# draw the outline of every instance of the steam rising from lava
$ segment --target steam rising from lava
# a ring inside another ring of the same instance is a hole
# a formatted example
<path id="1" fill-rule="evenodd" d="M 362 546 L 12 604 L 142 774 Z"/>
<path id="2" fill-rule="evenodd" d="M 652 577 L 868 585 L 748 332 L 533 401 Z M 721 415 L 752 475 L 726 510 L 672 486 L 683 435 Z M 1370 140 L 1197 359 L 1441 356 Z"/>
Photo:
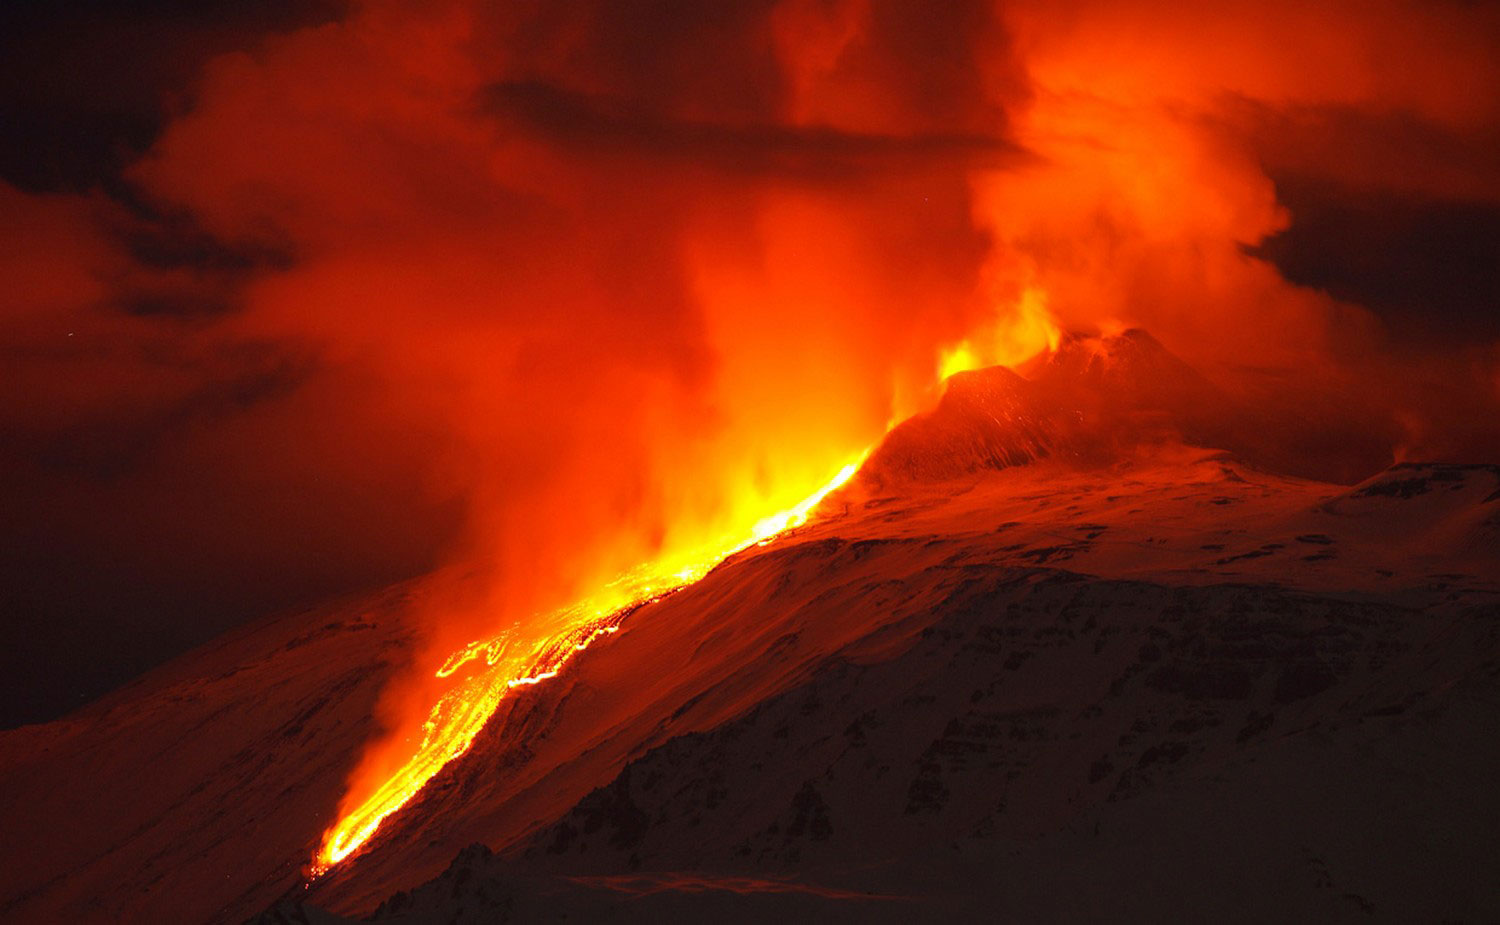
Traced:
<path id="1" fill-rule="evenodd" d="M 5 227 L 6 351 L 23 359 L 5 424 L 45 445 L 57 422 L 119 417 L 162 423 L 127 475 L 157 484 L 177 473 L 264 472 L 277 490 L 321 479 L 366 486 L 357 498 L 419 497 L 385 525 L 365 523 L 339 555 L 374 557 L 452 498 L 462 499 L 465 527 L 444 551 L 444 605 L 425 615 L 426 639 L 381 709 L 388 730 L 355 771 L 341 817 L 360 812 L 422 748 L 435 709 L 467 731 L 504 683 L 554 670 L 621 608 L 694 575 L 762 530 L 762 518 L 795 508 L 900 418 L 931 403 L 945 374 L 977 365 L 1016 362 L 1057 343 L 1060 331 L 1146 328 L 1242 399 L 1295 416 L 1326 407 L 1376 451 L 1448 455 L 1496 445 L 1493 430 L 1472 424 L 1496 406 L 1496 345 L 1453 345 L 1434 357 L 1394 349 L 1371 311 L 1290 283 L 1253 249 L 1297 220 L 1276 198 L 1280 173 L 1500 203 L 1495 169 L 1458 159 L 1431 170 L 1420 149 L 1376 130 L 1396 115 L 1446 138 L 1495 137 L 1500 128 L 1495 11 L 1471 5 L 1232 3 L 1192 12 L 1163 3 L 908 3 L 850 0 L 571 4 L 365 1 L 344 17 L 211 62 L 185 108 L 128 175 L 134 208 L 100 196 L 36 196 L 0 189 L 26 227 Z M 1310 470 L 1356 477 L 1346 434 L 1320 426 L 1304 448 Z M 168 260 L 142 243 L 185 236 L 200 249 Z M 1328 150 L 1317 143 L 1335 123 L 1367 144 Z M 447 699 L 456 684 L 478 686 L 464 708 Z M 309 490 L 310 518 L 339 519 Z M 283 533 L 295 529 L 301 505 L 288 504 Z"/>

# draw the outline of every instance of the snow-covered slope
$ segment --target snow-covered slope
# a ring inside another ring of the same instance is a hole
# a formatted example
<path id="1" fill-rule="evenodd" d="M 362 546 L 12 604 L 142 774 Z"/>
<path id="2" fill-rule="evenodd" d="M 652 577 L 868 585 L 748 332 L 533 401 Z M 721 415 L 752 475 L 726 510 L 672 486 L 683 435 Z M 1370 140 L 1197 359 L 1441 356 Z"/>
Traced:
<path id="1" fill-rule="evenodd" d="M 512 692 L 466 756 L 448 766 L 359 853 L 304 890 L 300 878 L 372 728 L 371 709 L 384 678 L 412 649 L 415 586 L 267 622 L 224 638 L 62 722 L 0 734 L 0 806 L 11 851 L 0 875 L 0 917 L 20 921 L 237 921 L 265 912 L 266 921 L 320 921 L 373 912 L 400 921 L 739 919 L 1094 918 L 1136 914 L 1251 920 L 1289 909 L 1303 917 L 1482 918 L 1500 909 L 1484 871 L 1500 863 L 1500 798 L 1489 783 L 1500 752 L 1500 466 L 1402 465 L 1350 488 L 1273 474 L 1243 462 L 1257 447 L 1254 430 L 1214 435 L 1211 407 L 1228 401 L 1142 334 L 1068 347 L 1026 379 L 1000 368 L 961 375 L 937 409 L 902 426 L 810 526 L 731 558 L 695 585 L 635 611 L 547 683 Z"/>
<path id="2" fill-rule="evenodd" d="M 273 898 L 295 879 L 373 728 L 374 703 L 391 665 L 401 659 L 412 635 L 400 618 L 408 604 L 408 589 L 398 588 L 369 600 L 340 602 L 317 611 L 289 614 L 227 635 L 60 721 L 0 733 L 0 808 L 6 853 L 0 869 L 0 920 L 29 922 L 202 921 L 218 916 L 240 917 Z"/>
<path id="3" fill-rule="evenodd" d="M 489 741 L 369 854 L 312 891 L 311 901 L 345 911 L 368 910 L 388 887 L 433 871 L 430 856 L 480 842 L 430 885 L 386 902 L 384 914 L 411 921 L 479 920 L 508 908 L 528 916 L 553 908 L 629 921 L 682 911 L 752 920 L 782 909 L 857 919 L 997 912 L 1042 919 L 1159 908 L 1194 916 L 1254 918 L 1288 907 L 1314 917 L 1373 909 L 1388 917 L 1471 916 L 1495 907 L 1489 879 L 1460 874 L 1500 859 L 1500 801 L 1489 786 L 1500 697 L 1500 595 L 1494 538 L 1500 477 L 1492 467 L 1401 467 L 1352 490 L 1269 477 L 1213 459 L 1144 463 L 1104 474 L 1038 466 L 1006 470 L 908 506 L 876 505 L 809 531 L 795 543 L 734 564 L 632 620 L 616 638 L 582 656 L 564 683 L 520 699 Z M 584 791 L 607 768 L 608 784 Z"/>

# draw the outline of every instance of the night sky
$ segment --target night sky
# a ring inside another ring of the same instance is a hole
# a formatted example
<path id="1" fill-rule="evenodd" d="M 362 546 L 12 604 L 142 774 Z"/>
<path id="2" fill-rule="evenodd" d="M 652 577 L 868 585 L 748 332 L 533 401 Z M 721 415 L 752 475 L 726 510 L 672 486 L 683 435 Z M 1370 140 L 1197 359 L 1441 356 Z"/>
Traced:
<path id="1" fill-rule="evenodd" d="M 640 2 L 580 5 L 215 2 L 7 4 L 0 20 L 0 369 L 0 603 L 10 623 L 0 726 L 51 720 L 229 628 L 267 614 L 385 585 L 480 550 L 514 575 L 592 549 L 590 539 L 628 523 L 647 546 L 672 530 L 657 512 L 706 502 L 678 497 L 676 472 L 778 443 L 784 422 L 764 410 L 827 395 L 799 412 L 812 422 L 884 420 L 892 381 L 978 317 L 972 292 L 1022 265 L 1048 286 L 1063 324 L 1141 323 L 1195 362 L 1232 368 L 1230 339 L 1257 353 L 1256 366 L 1360 395 L 1352 419 L 1391 418 L 1393 453 L 1480 459 L 1492 446 L 1480 420 L 1500 401 L 1500 17 L 1493 3 L 1332 4 L 1312 21 L 1290 4 L 1229 5 L 1220 20 L 1174 16 L 1170 4 L 1130 3 L 1094 36 L 1087 5 L 1064 4 L 1056 15 L 1017 3 L 1022 26 L 983 3 L 869 5 L 852 37 L 837 26 L 848 3 Z M 1202 183 L 1204 220 L 1164 220 L 1144 202 L 1114 200 L 1115 172 L 1054 213 L 1043 184 L 1004 185 L 1031 170 L 1087 171 L 1055 137 L 1116 130 L 1054 103 L 1063 84 L 1097 88 L 1122 124 L 1167 134 L 1130 143 Z M 756 306 L 804 295 L 820 307 L 791 314 L 807 353 L 757 341 Z M 1182 271 L 1178 254 L 1210 250 L 1236 273 L 1276 272 L 1253 300 L 1240 276 Z M 1120 297 L 1084 270 L 1071 242 L 1110 242 Z M 749 371 L 768 357 L 787 363 L 786 392 L 770 391 Z M 1282 25 L 1294 36 L 1321 35 L 1318 55 L 1278 51 Z M 1217 52 L 1247 74 L 1224 77 L 1193 62 Z M 965 182 L 974 171 L 998 178 L 991 193 Z"/>

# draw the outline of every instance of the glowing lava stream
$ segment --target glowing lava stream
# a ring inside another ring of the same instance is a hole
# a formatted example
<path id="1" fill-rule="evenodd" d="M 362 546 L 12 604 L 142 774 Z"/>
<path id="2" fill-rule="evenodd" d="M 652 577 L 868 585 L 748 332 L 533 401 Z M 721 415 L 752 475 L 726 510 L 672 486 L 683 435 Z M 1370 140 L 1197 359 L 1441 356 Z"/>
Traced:
<path id="1" fill-rule="evenodd" d="M 345 812 L 327 832 L 309 870 L 312 878 L 320 876 L 365 845 L 388 816 L 405 806 L 446 764 L 463 755 L 511 688 L 538 684 L 556 676 L 571 658 L 601 636 L 617 632 L 620 622 L 637 608 L 697 582 L 723 560 L 755 544 L 766 545 L 785 532 L 806 523 L 820 501 L 851 478 L 874 448 L 867 448 L 799 504 L 758 521 L 744 539 L 668 561 L 645 564 L 615 579 L 590 597 L 551 614 L 551 624 L 565 627 L 525 652 L 512 653 L 513 635 L 508 629 L 487 640 L 474 641 L 451 655 L 436 672 L 438 679 L 448 679 L 465 666 L 475 662 L 474 673 L 460 679 L 433 706 L 423 727 L 424 737 L 414 754 L 354 810 Z M 935 373 L 938 383 L 959 371 L 1000 364 L 1010 365 L 1056 348 L 1061 334 L 1047 308 L 1047 292 L 1028 285 L 1014 304 L 980 332 L 945 352 Z"/>
<path id="2" fill-rule="evenodd" d="M 483 659 L 484 670 L 462 680 L 440 698 L 424 723 L 424 738 L 415 753 L 367 799 L 328 830 L 310 870 L 313 879 L 322 875 L 367 843 L 386 818 L 409 802 L 445 765 L 463 755 L 512 687 L 535 685 L 556 676 L 566 663 L 600 637 L 617 631 L 620 622 L 634 610 L 694 583 L 725 559 L 753 545 L 766 545 L 786 531 L 806 523 L 816 505 L 853 476 L 870 452 L 868 448 L 820 488 L 794 507 L 760 520 L 744 540 L 721 549 L 701 551 L 688 562 L 645 564 L 611 582 L 594 597 L 569 606 L 555 615 L 568 628 L 543 640 L 524 657 L 513 657 L 502 662 L 511 641 L 509 632 L 471 643 L 448 658 L 435 674 L 447 679 L 465 664 Z"/>

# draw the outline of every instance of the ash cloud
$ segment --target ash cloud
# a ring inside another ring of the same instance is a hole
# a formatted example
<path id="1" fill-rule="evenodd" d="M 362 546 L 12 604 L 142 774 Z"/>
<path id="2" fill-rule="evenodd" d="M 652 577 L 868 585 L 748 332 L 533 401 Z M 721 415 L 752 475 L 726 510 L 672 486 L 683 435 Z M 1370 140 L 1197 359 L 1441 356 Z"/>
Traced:
<path id="1" fill-rule="evenodd" d="M 85 114 L 5 140 L 3 354 L 15 384 L 1 401 L 7 600 L 37 644 L 5 667 L 22 680 L 11 722 L 51 715 L 148 664 L 257 614 L 424 573 L 445 562 L 482 562 L 493 575 L 478 596 L 434 620 L 433 646 L 556 603 L 662 548 L 713 534 L 785 486 L 818 481 L 882 430 L 901 394 L 930 386 L 937 354 L 1038 286 L 1065 327 L 1142 326 L 1214 377 L 1294 418 L 1308 401 L 1390 437 L 1392 454 L 1483 455 L 1497 445 L 1479 419 L 1500 393 L 1500 349 L 1480 342 L 1488 217 L 1500 180 L 1483 151 L 1498 129 L 1494 10 L 1462 4 L 1234 4 L 1186 14 L 1174 5 L 866 2 L 412 3 L 374 1 L 248 25 L 225 13 L 175 14 L 132 54 L 170 58 L 111 109 L 135 129 Z M 1443 319 L 1421 350 L 1388 335 L 1426 312 Z M 63 112 L 88 89 L 29 96 L 8 90 L 34 113 Z M 31 49 L 62 41 L 63 24 L 31 26 Z M 1441 229 L 1478 251 L 1420 248 Z M 1391 276 L 1350 270 L 1393 249 Z M 1471 281 L 1424 289 L 1433 274 Z"/>

